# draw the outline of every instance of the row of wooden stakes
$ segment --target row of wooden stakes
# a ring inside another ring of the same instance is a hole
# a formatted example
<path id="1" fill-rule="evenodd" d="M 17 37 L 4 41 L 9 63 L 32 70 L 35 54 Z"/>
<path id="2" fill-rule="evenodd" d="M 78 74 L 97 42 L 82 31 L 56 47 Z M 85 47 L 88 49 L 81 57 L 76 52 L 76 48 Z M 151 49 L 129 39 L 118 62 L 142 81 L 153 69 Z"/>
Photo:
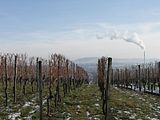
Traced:
<path id="1" fill-rule="evenodd" d="M 5 55 L 0 55 L 0 78 L 2 86 L 4 86 L 5 98 L 5 104 L 7 107 L 8 103 L 8 89 L 9 87 L 13 87 L 13 95 L 14 103 L 16 103 L 17 99 L 16 100 L 17 90 L 17 86 L 21 86 L 19 87 L 22 88 L 22 94 L 26 95 L 26 85 L 29 84 L 32 86 L 32 92 L 34 93 L 39 92 L 40 118 L 41 120 L 43 119 L 42 108 L 42 96 L 43 86 L 48 86 L 47 105 L 47 113 L 49 116 L 50 112 L 50 100 L 54 98 L 55 106 L 56 107 L 59 101 L 60 103 L 61 101 L 62 96 L 60 93 L 60 87 L 64 88 L 63 89 L 64 96 L 72 90 L 81 85 L 84 83 L 88 83 L 88 74 L 84 69 L 60 54 L 52 54 L 48 60 L 42 58 L 34 57 L 29 57 L 25 54 L 3 54 Z M 55 88 L 55 92 L 54 93 L 53 88 Z"/>
<path id="2" fill-rule="evenodd" d="M 105 116 L 105 120 L 109 120 L 109 102 L 108 102 L 110 95 L 109 97 L 110 89 L 110 85 L 122 88 L 124 88 L 132 90 L 139 92 L 143 92 L 152 94 L 160 96 L 160 62 L 151 63 L 135 65 L 125 67 L 117 68 L 112 68 L 112 58 L 103 57 L 99 59 L 98 60 L 98 64 L 97 69 L 98 77 L 97 75 L 98 81 L 98 85 L 100 89 L 103 106 L 102 105 L 103 112 Z"/>

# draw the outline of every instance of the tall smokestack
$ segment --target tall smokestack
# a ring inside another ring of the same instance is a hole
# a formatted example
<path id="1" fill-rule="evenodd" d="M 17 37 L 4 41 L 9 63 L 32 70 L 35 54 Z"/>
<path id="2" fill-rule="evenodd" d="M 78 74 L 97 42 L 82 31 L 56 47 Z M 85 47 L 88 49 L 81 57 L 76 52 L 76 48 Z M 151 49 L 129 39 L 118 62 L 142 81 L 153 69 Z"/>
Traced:
<path id="1" fill-rule="evenodd" d="M 145 50 L 144 52 L 144 68 L 146 63 L 145 56 L 146 58 L 145 54 Z"/>
<path id="2" fill-rule="evenodd" d="M 138 45 L 144 52 L 144 67 L 145 65 L 145 46 L 143 40 L 139 37 L 137 33 L 129 33 L 128 31 L 121 33 L 123 32 L 119 32 L 115 31 L 116 32 L 111 32 L 107 34 L 106 32 L 106 34 L 96 35 L 96 38 L 99 39 L 103 39 L 109 37 L 109 39 L 114 40 L 120 39 L 125 41 L 128 42 Z"/>

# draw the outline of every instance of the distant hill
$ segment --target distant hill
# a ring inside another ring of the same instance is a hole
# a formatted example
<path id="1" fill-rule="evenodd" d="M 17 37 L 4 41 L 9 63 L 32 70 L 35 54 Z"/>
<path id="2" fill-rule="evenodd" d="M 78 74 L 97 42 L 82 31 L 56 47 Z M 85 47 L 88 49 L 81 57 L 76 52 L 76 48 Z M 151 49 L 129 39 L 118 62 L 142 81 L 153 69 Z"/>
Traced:
<path id="1" fill-rule="evenodd" d="M 84 57 L 86 58 L 82 58 L 74 60 L 75 63 L 81 66 L 87 71 L 88 71 L 90 76 L 91 76 L 92 79 L 89 81 L 94 82 L 96 82 L 97 78 L 96 80 L 97 74 L 97 67 L 98 57 Z M 121 59 L 113 58 L 112 64 L 113 63 L 112 67 L 115 68 L 117 67 L 118 68 L 122 67 L 127 66 L 133 65 L 140 64 L 144 63 L 144 59 Z M 157 61 L 159 60 L 157 59 L 146 59 L 146 63 Z"/>
<path id="2" fill-rule="evenodd" d="M 88 64 L 95 63 L 93 64 L 97 63 L 98 59 L 98 57 L 84 57 L 86 58 L 81 58 L 74 60 L 75 63 L 80 64 Z"/>
<path id="3" fill-rule="evenodd" d="M 74 62 L 80 65 L 86 69 L 87 71 L 95 73 L 97 69 L 97 67 L 98 57 L 84 57 L 86 58 L 82 58 L 74 60 Z M 118 67 L 130 66 L 131 65 L 140 64 L 144 63 L 144 59 L 140 59 L 136 58 L 132 59 L 128 59 L 122 58 L 124 59 L 119 58 L 121 59 L 117 58 L 113 58 L 113 68 Z M 154 58 L 152 59 L 146 59 L 146 63 L 157 61 L 159 60 Z"/>

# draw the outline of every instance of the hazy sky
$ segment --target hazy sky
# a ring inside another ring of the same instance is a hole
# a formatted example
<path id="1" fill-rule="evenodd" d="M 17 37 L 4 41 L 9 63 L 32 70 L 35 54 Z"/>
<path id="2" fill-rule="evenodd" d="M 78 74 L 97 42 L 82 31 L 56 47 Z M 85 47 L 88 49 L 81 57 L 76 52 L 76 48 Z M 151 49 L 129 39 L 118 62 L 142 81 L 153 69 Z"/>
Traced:
<path id="1" fill-rule="evenodd" d="M 146 47 L 146 54 L 147 58 L 160 58 L 160 0 L 11 0 L 0 0 L 0 51 L 3 53 L 10 52 L 27 53 L 31 55 L 47 57 L 52 53 L 61 53 L 68 57 L 68 58 L 73 59 L 84 57 L 98 56 L 99 57 L 103 55 L 108 56 L 119 58 L 143 58 L 143 50 L 135 44 L 128 43 L 120 39 L 116 40 L 110 40 L 110 34 L 115 31 L 123 33 L 127 31 L 132 34 L 133 33 L 137 33 L 139 37 L 143 40 Z M 100 36 L 106 36 L 102 39 L 97 39 L 97 35 Z"/>

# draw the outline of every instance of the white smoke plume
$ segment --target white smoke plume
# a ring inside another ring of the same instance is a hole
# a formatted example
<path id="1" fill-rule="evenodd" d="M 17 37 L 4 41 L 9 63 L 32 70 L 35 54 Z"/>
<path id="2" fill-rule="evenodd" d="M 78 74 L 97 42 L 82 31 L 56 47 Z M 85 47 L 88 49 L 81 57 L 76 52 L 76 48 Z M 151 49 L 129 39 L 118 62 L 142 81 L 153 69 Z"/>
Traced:
<path id="1" fill-rule="evenodd" d="M 111 32 L 110 34 L 106 33 L 108 34 L 98 35 L 96 35 L 97 39 L 103 39 L 107 37 L 109 37 L 109 39 L 114 40 L 120 39 L 126 41 L 126 42 L 130 42 L 135 44 L 139 46 L 141 49 L 145 51 L 145 46 L 143 40 L 141 39 L 140 38 L 137 33 L 129 33 L 128 31 L 123 33 L 121 32 Z"/>

